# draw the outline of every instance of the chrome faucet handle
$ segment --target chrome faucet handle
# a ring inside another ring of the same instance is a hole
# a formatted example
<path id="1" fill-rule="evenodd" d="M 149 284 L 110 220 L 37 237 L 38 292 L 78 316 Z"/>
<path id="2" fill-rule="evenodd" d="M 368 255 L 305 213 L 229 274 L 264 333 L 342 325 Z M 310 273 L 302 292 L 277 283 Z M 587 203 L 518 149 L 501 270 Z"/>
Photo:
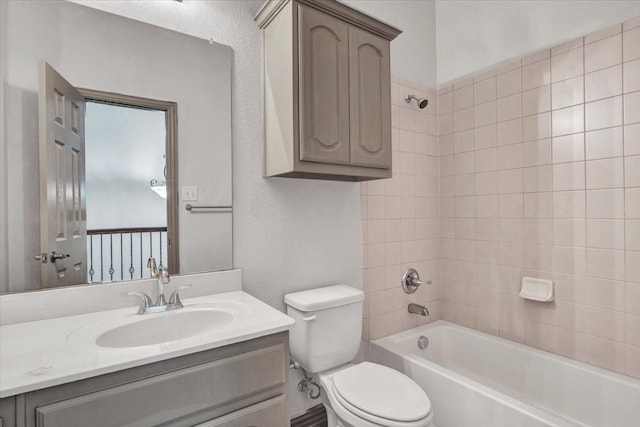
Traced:
<path id="1" fill-rule="evenodd" d="M 170 296 L 168 304 L 173 306 L 175 308 L 182 308 L 183 306 L 179 294 L 179 290 L 184 289 L 190 288 L 193 286 L 191 285 L 182 285 L 172 292 L 171 296 Z"/>
<path id="2" fill-rule="evenodd" d="M 418 273 L 414 268 L 409 268 L 403 275 L 401 282 L 402 287 L 405 293 L 410 294 L 415 292 L 419 286 L 424 285 L 432 285 L 432 280 L 425 281 L 421 281 Z"/>
<path id="3" fill-rule="evenodd" d="M 143 314 L 147 308 L 151 307 L 153 304 L 151 297 L 149 297 L 146 293 L 142 292 L 134 291 L 132 291 L 127 293 L 127 295 L 132 296 L 137 296 L 141 298 L 142 299 L 142 303 L 140 307 L 139 306 L 138 314 Z"/>

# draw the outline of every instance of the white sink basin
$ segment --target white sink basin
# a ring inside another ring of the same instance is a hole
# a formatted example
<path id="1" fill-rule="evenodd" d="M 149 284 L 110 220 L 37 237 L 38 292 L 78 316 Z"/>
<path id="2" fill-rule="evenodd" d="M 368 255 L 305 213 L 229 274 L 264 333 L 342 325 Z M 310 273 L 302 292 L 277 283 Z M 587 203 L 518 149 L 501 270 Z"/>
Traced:
<path id="1" fill-rule="evenodd" d="M 118 348 L 127 347 L 135 347 L 158 344 L 193 337 L 228 324 L 234 319 L 234 315 L 230 312 L 212 309 L 214 310 L 207 310 L 175 311 L 164 313 L 147 315 L 138 321 L 114 328 L 103 333 L 97 337 L 96 344 L 102 347 Z"/>
<path id="2" fill-rule="evenodd" d="M 244 318 L 248 312 L 248 308 L 245 304 L 229 301 L 187 305 L 183 308 L 167 312 L 140 315 L 131 313 L 132 309 L 128 309 L 129 313 L 121 315 L 108 316 L 80 327 L 67 336 L 67 341 L 71 344 L 92 345 L 104 348 L 121 349 L 168 345 L 177 342 L 207 336 L 218 335 L 232 330 L 239 319 Z"/>

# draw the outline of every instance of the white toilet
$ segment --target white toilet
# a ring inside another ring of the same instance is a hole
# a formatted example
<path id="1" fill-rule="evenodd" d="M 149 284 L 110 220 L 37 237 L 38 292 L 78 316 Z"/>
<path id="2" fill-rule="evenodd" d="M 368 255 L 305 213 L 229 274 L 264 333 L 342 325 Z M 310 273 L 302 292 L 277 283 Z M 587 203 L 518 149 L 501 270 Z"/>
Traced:
<path id="1" fill-rule="evenodd" d="M 284 300 L 287 305 L 287 313 L 297 321 L 290 332 L 290 348 L 293 359 L 322 386 L 322 399 L 327 411 L 329 427 L 423 427 L 432 426 L 433 416 L 429 399 L 425 392 L 407 376 L 393 369 L 370 362 L 351 364 L 359 349 L 361 339 L 363 294 L 361 290 L 343 285 L 337 285 L 287 294 Z"/>

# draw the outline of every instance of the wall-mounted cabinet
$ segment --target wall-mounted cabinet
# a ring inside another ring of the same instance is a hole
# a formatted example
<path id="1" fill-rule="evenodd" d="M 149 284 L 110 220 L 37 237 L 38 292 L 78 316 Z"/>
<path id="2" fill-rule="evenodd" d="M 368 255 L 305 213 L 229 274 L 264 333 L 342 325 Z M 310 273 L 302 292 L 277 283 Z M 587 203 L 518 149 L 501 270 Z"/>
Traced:
<path id="1" fill-rule="evenodd" d="M 264 158 L 265 176 L 273 176 L 358 181 L 391 177 L 390 41 L 400 34 L 399 30 L 334 0 L 272 0 L 267 2 L 255 18 L 263 32 L 264 74 Z"/>

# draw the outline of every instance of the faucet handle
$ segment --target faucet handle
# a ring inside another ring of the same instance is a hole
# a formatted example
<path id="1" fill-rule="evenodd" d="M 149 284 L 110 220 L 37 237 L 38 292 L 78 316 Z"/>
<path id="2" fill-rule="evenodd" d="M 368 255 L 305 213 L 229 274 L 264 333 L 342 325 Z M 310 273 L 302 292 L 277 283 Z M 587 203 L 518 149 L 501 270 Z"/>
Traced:
<path id="1" fill-rule="evenodd" d="M 181 285 L 183 286 L 179 286 L 176 290 L 174 290 L 169 299 L 169 300 L 168 304 L 173 305 L 177 308 L 179 308 L 183 307 L 178 291 L 182 289 L 192 288 L 192 285 Z"/>
<path id="2" fill-rule="evenodd" d="M 405 293 L 410 294 L 415 292 L 419 286 L 424 285 L 431 285 L 433 281 L 429 280 L 425 281 L 421 281 L 418 273 L 414 268 L 409 268 L 404 274 L 402 278 L 401 283 L 403 289 Z"/>
<path id="3" fill-rule="evenodd" d="M 132 291 L 127 293 L 127 295 L 132 296 L 137 296 L 141 298 L 142 299 L 142 303 L 139 309 L 138 313 L 141 314 L 145 311 L 146 308 L 148 308 L 153 305 L 152 298 L 145 293 L 136 291 Z"/>

